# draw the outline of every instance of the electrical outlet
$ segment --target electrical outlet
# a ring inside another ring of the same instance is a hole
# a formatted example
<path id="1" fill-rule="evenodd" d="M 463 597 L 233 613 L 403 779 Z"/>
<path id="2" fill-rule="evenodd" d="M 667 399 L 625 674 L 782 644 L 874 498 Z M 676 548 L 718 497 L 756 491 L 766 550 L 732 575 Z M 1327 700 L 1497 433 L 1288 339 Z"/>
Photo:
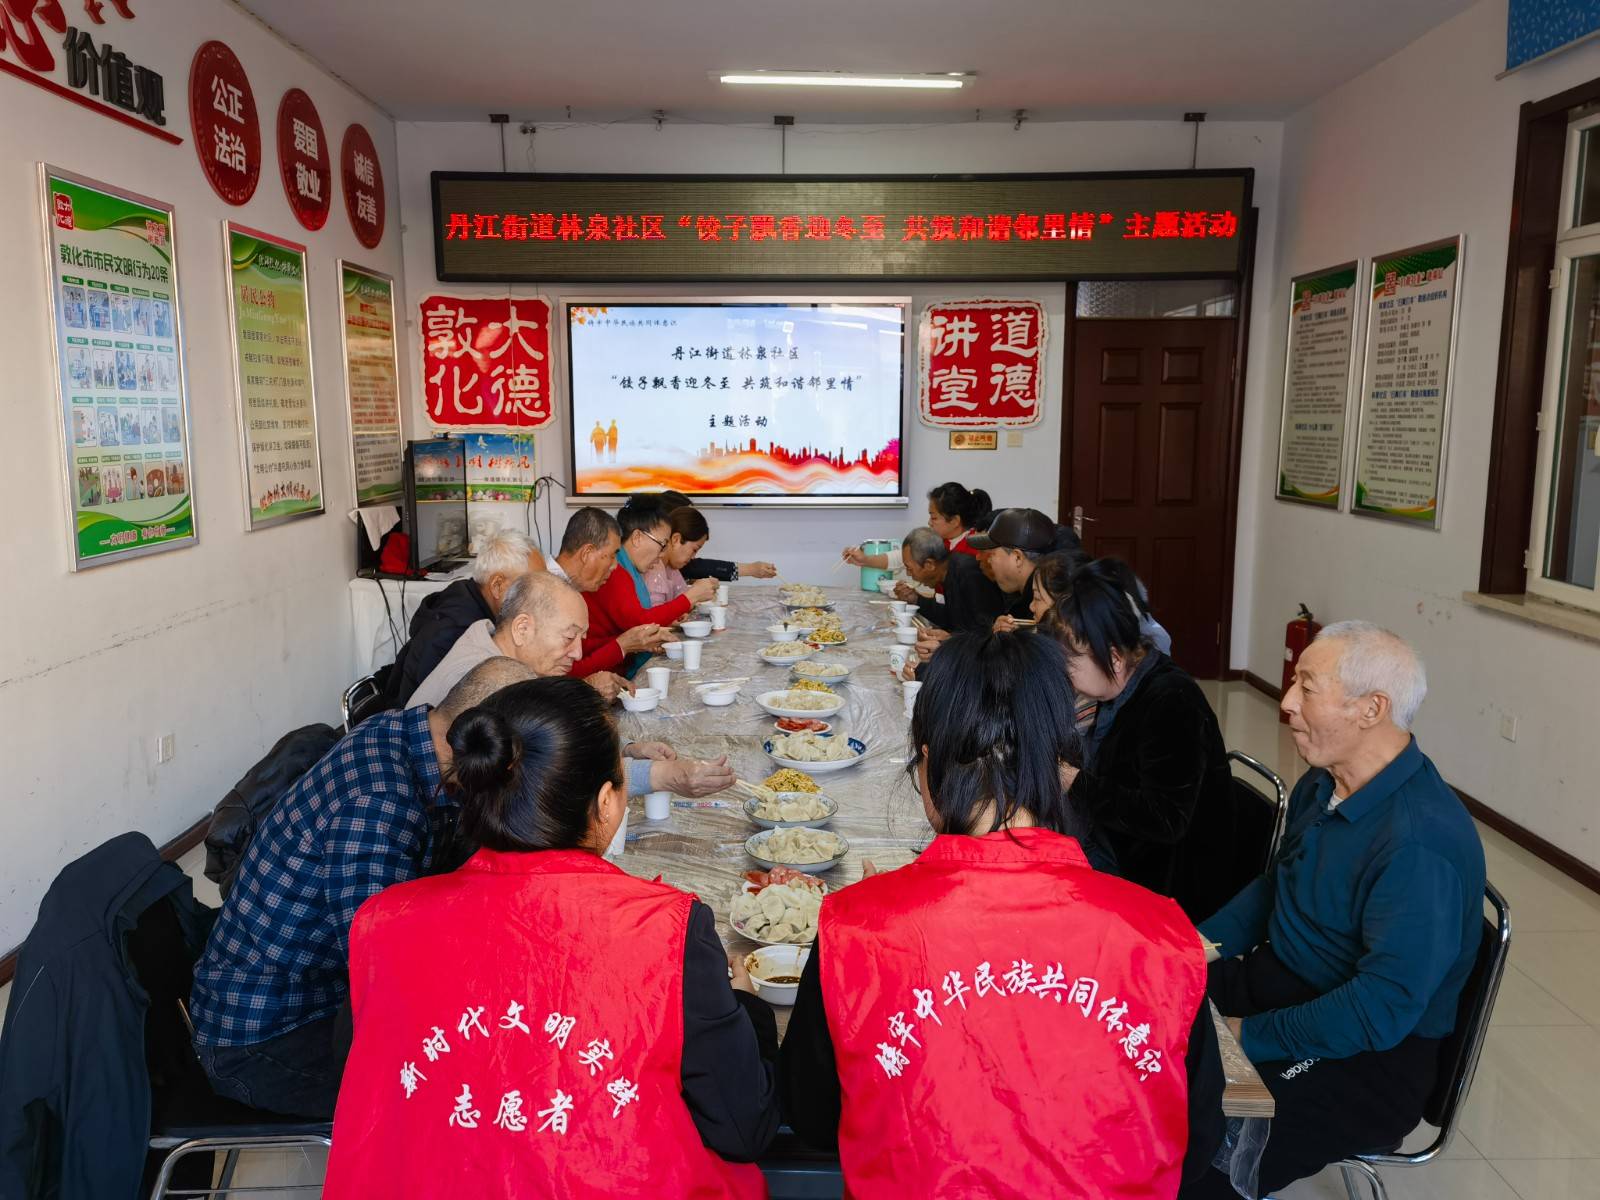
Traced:
<path id="1" fill-rule="evenodd" d="M 156 758 L 158 764 L 168 763 L 175 755 L 175 740 L 172 732 L 160 736 L 157 741 Z"/>
<path id="2" fill-rule="evenodd" d="M 1500 736 L 1506 740 L 1514 743 L 1517 739 L 1518 727 L 1518 720 L 1516 716 L 1509 714 L 1502 714 L 1500 721 Z"/>

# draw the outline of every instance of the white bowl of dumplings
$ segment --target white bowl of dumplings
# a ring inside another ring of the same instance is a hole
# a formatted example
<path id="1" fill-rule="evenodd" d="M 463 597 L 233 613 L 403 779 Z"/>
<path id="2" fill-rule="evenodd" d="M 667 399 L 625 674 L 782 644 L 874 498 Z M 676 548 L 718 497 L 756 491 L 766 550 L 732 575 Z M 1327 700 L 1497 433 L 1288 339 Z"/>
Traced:
<path id="1" fill-rule="evenodd" d="M 739 935 L 763 945 L 811 945 L 816 939 L 817 926 L 824 889 L 814 888 L 798 881 L 786 884 L 771 884 L 756 892 L 745 890 L 733 898 L 729 913 L 730 927 Z"/>
<path id="2" fill-rule="evenodd" d="M 848 843 L 841 835 L 827 830 L 804 827 L 791 827 L 765 831 L 751 836 L 745 843 L 746 852 L 764 867 L 769 869 L 780 866 L 790 867 L 808 874 L 820 874 L 835 867 L 849 851 Z"/>
<path id="3" fill-rule="evenodd" d="M 821 793 L 809 792 L 778 792 L 767 798 L 748 798 L 743 806 L 747 818 L 754 824 L 763 829 L 800 828 L 819 828 L 827 824 L 837 812 L 837 803 Z"/>

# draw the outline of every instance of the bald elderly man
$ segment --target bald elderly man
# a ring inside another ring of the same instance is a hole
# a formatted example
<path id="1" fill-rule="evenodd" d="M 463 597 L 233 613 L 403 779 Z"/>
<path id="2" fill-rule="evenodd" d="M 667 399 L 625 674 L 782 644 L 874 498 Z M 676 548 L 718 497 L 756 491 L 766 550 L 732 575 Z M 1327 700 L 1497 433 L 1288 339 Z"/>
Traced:
<path id="1" fill-rule="evenodd" d="M 497 621 L 481 621 L 469 627 L 412 697 L 411 707 L 437 702 L 465 672 L 492 657 L 503 655 L 524 663 L 538 678 L 569 675 L 580 656 L 589 621 L 589 611 L 581 593 L 573 585 L 551 573 L 533 573 L 518 579 L 507 592 Z M 628 761 L 628 792 L 632 796 L 662 789 L 689 796 L 704 796 L 731 787 L 734 777 L 725 757 L 714 761 L 682 759 L 664 742 L 629 742 L 623 748 Z"/>
<path id="2" fill-rule="evenodd" d="M 439 857 L 453 835 L 458 806 L 440 784 L 452 757 L 446 736 L 453 719 L 504 687 L 535 677 L 527 665 L 497 656 L 465 674 L 436 708 L 414 708 L 375 715 L 341 740 L 284 795 L 252 840 L 195 970 L 190 1010 L 198 1055 L 217 1092 L 242 1103 L 284 1114 L 331 1118 L 348 1043 L 349 1013 L 346 959 L 350 922 L 363 901 L 386 887 L 440 869 Z"/>
<path id="3" fill-rule="evenodd" d="M 1200 927 L 1211 943 L 1210 993 L 1224 1015 L 1242 1018 L 1241 1043 L 1275 1098 L 1276 1114 L 1258 1175 L 1263 1196 L 1353 1154 L 1394 1149 L 1416 1126 L 1436 1079 L 1440 1042 L 1453 1031 L 1461 990 L 1473 966 L 1482 935 L 1485 867 L 1480 837 L 1462 804 L 1418 746 L 1409 729 L 1426 692 L 1426 672 L 1414 649 L 1398 636 L 1364 621 L 1329 625 L 1302 656 L 1282 704 L 1298 751 L 1309 767 L 1291 796 L 1286 835 L 1272 866 Z M 1234 1196 L 1227 1177 L 1214 1171 L 1179 1193 L 1184 1199 Z"/>

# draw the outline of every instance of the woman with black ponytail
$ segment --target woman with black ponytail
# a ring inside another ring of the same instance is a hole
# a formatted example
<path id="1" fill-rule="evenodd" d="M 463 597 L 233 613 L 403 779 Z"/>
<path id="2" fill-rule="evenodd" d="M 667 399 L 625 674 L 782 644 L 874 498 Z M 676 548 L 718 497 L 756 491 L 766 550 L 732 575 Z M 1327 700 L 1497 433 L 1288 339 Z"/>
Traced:
<path id="1" fill-rule="evenodd" d="M 1092 868 L 1081 845 L 1084 825 L 1060 786 L 1059 769 L 1079 755 L 1062 649 L 1050 640 L 1022 634 L 961 634 L 928 663 L 911 722 L 911 771 L 936 838 L 914 863 L 827 895 L 782 1052 L 783 1093 L 789 1122 L 806 1141 L 838 1149 L 848 1195 L 858 1198 L 963 1195 L 1175 1196 L 1181 1176 L 1205 1171 L 1221 1136 L 1221 1062 L 1205 995 L 1204 951 L 1198 934 L 1173 902 Z"/>
<path id="2" fill-rule="evenodd" d="M 968 534 L 987 529 L 993 515 L 991 500 L 987 492 L 981 488 L 969 490 L 959 482 L 951 481 L 937 486 L 928 492 L 928 526 L 944 540 L 948 551 L 978 558 L 979 552 L 967 544 Z M 853 565 L 888 570 L 892 565 L 887 554 L 868 554 L 858 546 L 849 546 L 842 551 L 843 560 Z"/>
<path id="3" fill-rule="evenodd" d="M 388 888 L 360 907 L 351 930 L 349 951 L 354 1040 L 339 1097 L 325 1193 L 329 1198 L 556 1195 L 756 1197 L 766 1195 L 761 1173 L 751 1163 L 768 1145 L 777 1128 L 775 1018 L 719 943 L 710 909 L 679 889 L 628 875 L 601 857 L 625 817 L 626 793 L 618 735 L 597 692 L 577 678 L 548 678 L 510 686 L 457 718 L 447 732 L 452 755 L 444 786 L 460 805 L 461 834 L 478 849 L 458 871 Z"/>
<path id="4" fill-rule="evenodd" d="M 980 552 L 966 544 L 969 533 L 986 530 L 993 516 L 992 502 L 987 492 L 980 488 L 968 490 L 962 483 L 951 481 L 937 486 L 928 493 L 928 526 L 945 538 L 948 549 L 953 553 L 961 553 L 977 558 Z"/>

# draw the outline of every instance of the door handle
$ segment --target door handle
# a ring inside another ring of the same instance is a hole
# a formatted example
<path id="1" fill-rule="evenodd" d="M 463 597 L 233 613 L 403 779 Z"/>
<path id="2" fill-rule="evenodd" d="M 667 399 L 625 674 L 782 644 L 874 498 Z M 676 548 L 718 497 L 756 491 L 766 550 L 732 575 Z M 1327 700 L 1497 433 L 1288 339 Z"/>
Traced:
<path id="1" fill-rule="evenodd" d="M 1072 527 L 1076 536 L 1082 538 L 1084 521 L 1093 522 L 1096 518 L 1085 516 L 1082 505 L 1076 505 L 1072 511 Z"/>

